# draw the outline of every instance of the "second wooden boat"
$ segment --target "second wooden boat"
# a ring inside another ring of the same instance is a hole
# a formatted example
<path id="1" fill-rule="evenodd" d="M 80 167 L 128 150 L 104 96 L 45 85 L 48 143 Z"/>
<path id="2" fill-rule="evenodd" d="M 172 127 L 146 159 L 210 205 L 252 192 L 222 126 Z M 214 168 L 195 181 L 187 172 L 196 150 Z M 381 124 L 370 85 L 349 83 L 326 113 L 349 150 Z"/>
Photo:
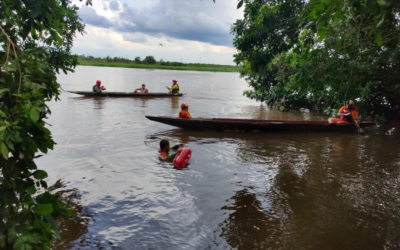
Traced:
<path id="1" fill-rule="evenodd" d="M 141 98 L 145 97 L 149 98 L 168 97 L 173 97 L 182 96 L 185 94 L 179 93 L 180 94 L 160 93 L 149 93 L 145 94 L 129 92 L 106 92 L 98 93 L 87 91 L 67 91 L 70 93 L 81 95 L 88 97 L 128 97 Z"/>
<path id="2" fill-rule="evenodd" d="M 160 116 L 145 116 L 150 120 L 186 129 L 205 130 L 215 130 L 219 131 L 228 130 L 255 131 L 319 131 L 323 132 L 340 131 L 355 131 L 357 130 L 354 124 L 331 124 L 326 121 L 308 121 L 286 120 L 266 120 L 244 119 L 234 119 L 216 118 L 208 119 L 198 118 L 184 119 L 172 117 Z M 375 122 L 360 122 L 361 127 L 367 127 L 374 126 Z"/>

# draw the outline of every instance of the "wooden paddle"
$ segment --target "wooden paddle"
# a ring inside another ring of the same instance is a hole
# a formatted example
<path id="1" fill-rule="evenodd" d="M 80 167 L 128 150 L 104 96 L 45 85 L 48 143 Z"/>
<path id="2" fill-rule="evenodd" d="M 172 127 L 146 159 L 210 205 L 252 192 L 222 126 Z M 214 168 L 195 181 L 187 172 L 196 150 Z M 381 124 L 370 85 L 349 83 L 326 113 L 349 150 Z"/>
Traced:
<path id="1" fill-rule="evenodd" d="M 169 93 L 172 93 L 171 89 L 167 86 L 166 87 L 169 91 Z"/>

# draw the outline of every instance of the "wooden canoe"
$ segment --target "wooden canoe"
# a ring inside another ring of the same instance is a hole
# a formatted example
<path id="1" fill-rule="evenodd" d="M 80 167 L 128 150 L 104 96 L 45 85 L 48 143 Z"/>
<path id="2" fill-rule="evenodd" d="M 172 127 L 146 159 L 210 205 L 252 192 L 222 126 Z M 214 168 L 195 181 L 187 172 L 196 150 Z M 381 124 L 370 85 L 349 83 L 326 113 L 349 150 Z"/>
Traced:
<path id="1" fill-rule="evenodd" d="M 286 120 L 266 120 L 244 119 L 234 119 L 216 118 L 208 119 L 198 118 L 184 119 L 172 117 L 158 116 L 145 116 L 150 120 L 186 129 L 203 130 L 215 130 L 219 131 L 228 130 L 253 131 L 319 131 L 323 132 L 338 131 L 355 131 L 357 130 L 354 124 L 331 124 L 326 121 L 308 121 Z M 367 127 L 374 126 L 375 122 L 360 122 L 361 127 Z"/>
<path id="2" fill-rule="evenodd" d="M 169 97 L 175 97 L 185 95 L 181 93 L 179 94 L 159 93 L 149 93 L 145 94 L 129 92 L 106 92 L 98 93 L 87 91 L 67 91 L 70 93 L 81 95 L 88 97 L 129 97 L 140 98 L 144 97 L 148 98 Z"/>

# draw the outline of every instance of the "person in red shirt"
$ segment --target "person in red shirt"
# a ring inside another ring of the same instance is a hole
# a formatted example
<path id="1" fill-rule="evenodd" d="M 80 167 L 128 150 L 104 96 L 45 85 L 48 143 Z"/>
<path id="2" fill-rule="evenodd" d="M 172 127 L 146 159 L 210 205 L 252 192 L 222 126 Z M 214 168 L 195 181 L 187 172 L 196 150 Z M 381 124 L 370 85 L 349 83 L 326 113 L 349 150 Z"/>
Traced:
<path id="1" fill-rule="evenodd" d="M 358 121 L 358 111 L 359 111 L 358 107 L 355 106 L 354 101 L 350 100 L 348 104 L 348 105 L 341 107 L 337 114 L 341 118 L 329 118 L 329 123 L 351 123 L 354 121 L 352 120 Z"/>
<path id="2" fill-rule="evenodd" d="M 191 117 L 191 116 L 188 110 L 190 105 L 183 103 L 181 105 L 181 110 L 179 114 L 179 118 L 186 119 L 192 118 Z"/>

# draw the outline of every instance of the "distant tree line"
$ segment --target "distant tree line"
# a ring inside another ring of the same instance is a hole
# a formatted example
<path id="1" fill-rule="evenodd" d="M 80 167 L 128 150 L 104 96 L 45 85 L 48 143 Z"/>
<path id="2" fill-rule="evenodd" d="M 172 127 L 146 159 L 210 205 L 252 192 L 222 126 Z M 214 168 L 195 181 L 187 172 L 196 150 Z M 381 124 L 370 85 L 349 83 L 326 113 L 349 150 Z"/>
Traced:
<path id="1" fill-rule="evenodd" d="M 180 66 L 182 67 L 190 65 L 193 66 L 207 65 L 211 66 L 216 64 L 194 63 L 187 63 L 177 62 L 165 61 L 161 58 L 157 63 L 157 60 L 153 57 L 155 56 L 147 56 L 142 60 L 140 56 L 136 57 L 132 60 L 127 58 L 121 57 L 113 57 L 109 56 L 103 57 L 95 57 L 90 55 L 88 56 L 84 55 L 80 55 L 79 58 L 80 60 L 93 61 L 101 61 L 117 63 L 124 63 L 141 64 L 145 64 L 152 65 L 158 64 L 162 66 Z M 217 65 L 220 66 L 222 65 Z"/>
<path id="2" fill-rule="evenodd" d="M 113 57 L 109 56 L 103 57 L 98 57 L 81 55 L 80 54 L 79 59 L 81 59 L 91 61 L 104 61 L 108 62 L 125 63 L 145 64 L 155 64 L 157 63 L 154 57 L 152 56 L 146 56 L 143 60 L 139 57 L 135 57 L 135 59 L 133 60 L 127 58 L 121 57 Z"/>

